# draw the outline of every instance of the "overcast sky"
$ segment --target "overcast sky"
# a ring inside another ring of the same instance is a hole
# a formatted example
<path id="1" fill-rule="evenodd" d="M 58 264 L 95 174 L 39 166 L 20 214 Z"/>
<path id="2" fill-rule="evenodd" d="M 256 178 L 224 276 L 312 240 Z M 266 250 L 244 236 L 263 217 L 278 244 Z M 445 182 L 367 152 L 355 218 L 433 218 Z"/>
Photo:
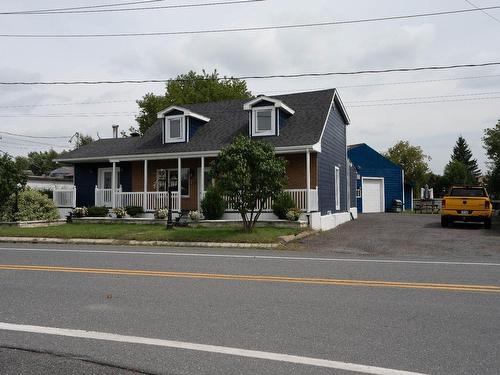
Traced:
<path id="1" fill-rule="evenodd" d="M 217 70 L 223 75 L 244 75 L 336 71 L 500 61 L 500 23 L 480 12 L 372 23 L 289 30 L 228 33 L 206 35 L 84 39 L 10 39 L 0 37 L 0 81 L 25 80 L 84 80 L 168 78 L 192 70 Z M 382 152 L 402 138 L 420 146 L 433 158 L 430 164 L 433 171 L 441 174 L 457 138 L 461 133 L 469 143 L 481 167 L 485 169 L 485 157 L 481 141 L 483 129 L 494 126 L 500 117 L 500 66 L 445 71 L 332 77 L 261 80 L 248 80 L 249 89 L 255 94 L 274 94 L 324 88 L 338 87 L 351 119 L 348 134 L 348 143 L 364 142 Z M 461 0 L 405 0 L 351 1 L 313 0 L 306 1 L 267 0 L 255 3 L 183 9 L 76 15 L 22 15 L 0 16 L 0 33 L 90 33 L 143 32 L 260 26 L 354 19 L 471 8 L 470 4 Z M 0 130 L 33 135 L 65 136 L 80 132 L 110 138 L 112 124 L 117 123 L 124 130 L 135 124 L 133 113 L 137 112 L 136 100 L 148 92 L 164 93 L 164 84 L 31 87 L 0 86 Z M 0 149 L 15 155 L 50 148 L 1 134 Z M 1 11 L 41 8 L 41 2 L 33 0 L 2 0 Z M 96 0 L 46 1 L 43 8 L 112 3 L 124 1 Z M 407 101 L 448 101 L 435 103 L 392 105 L 394 101 L 367 102 L 368 100 L 419 98 Z M 169 0 L 151 5 L 200 3 L 206 0 Z M 61 139 L 32 139 L 32 141 L 65 146 L 67 142 Z M 499 5 L 496 0 L 471 0 L 478 6 Z M 100 102 L 115 101 L 111 103 L 48 106 L 52 104 Z M 64 117 L 34 117 L 35 114 L 50 115 L 69 114 Z M 44 104 L 37 107 L 5 108 L 10 106 Z M 431 82 L 378 85 L 384 83 L 423 81 Z M 500 19 L 500 10 L 490 10 L 490 14 Z M 4 116 L 30 115 L 24 118 Z"/>

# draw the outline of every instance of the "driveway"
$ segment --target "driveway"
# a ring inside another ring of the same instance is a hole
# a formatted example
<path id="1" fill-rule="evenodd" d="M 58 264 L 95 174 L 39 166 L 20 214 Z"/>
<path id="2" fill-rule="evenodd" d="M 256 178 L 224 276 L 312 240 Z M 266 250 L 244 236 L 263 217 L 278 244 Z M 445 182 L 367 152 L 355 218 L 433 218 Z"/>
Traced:
<path id="1" fill-rule="evenodd" d="M 308 250 L 325 253 L 353 255 L 380 256 L 445 257 L 487 257 L 500 256 L 500 220 L 494 220 L 492 229 L 488 230 L 477 224 L 456 224 L 447 228 L 440 227 L 440 215 L 400 214 L 382 213 L 384 214 L 361 214 L 358 219 L 345 224 L 333 230 L 309 237 L 297 242 L 294 246 L 297 250 Z"/>

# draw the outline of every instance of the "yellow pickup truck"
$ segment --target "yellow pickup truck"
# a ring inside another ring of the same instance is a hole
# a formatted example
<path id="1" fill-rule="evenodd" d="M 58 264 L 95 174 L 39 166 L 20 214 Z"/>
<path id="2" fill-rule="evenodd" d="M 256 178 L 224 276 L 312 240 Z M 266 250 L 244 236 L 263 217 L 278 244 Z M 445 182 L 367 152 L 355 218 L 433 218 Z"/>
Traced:
<path id="1" fill-rule="evenodd" d="M 485 188 L 478 186 L 453 186 L 448 193 L 442 200 L 441 217 L 441 226 L 446 227 L 455 221 L 470 222 L 483 222 L 485 229 L 490 229 L 493 212 L 492 205 Z"/>

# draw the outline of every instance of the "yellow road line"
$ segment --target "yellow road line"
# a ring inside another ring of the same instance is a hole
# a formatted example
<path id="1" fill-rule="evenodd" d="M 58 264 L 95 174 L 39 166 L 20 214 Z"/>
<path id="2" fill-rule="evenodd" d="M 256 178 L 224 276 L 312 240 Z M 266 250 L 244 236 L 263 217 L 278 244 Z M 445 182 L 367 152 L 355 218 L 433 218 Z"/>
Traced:
<path id="1" fill-rule="evenodd" d="M 0 270 L 42 271 L 53 272 L 80 273 L 131 276 L 141 276 L 196 279 L 247 281 L 274 282 L 325 285 L 359 286 L 370 287 L 402 288 L 453 291 L 482 292 L 500 293 L 500 286 L 488 285 L 475 285 L 453 284 L 405 282 L 393 281 L 360 280 L 346 279 L 318 278 L 254 275 L 221 274 L 201 273 L 160 271 L 124 269 L 94 268 L 65 267 L 57 266 L 17 265 L 0 265 Z"/>

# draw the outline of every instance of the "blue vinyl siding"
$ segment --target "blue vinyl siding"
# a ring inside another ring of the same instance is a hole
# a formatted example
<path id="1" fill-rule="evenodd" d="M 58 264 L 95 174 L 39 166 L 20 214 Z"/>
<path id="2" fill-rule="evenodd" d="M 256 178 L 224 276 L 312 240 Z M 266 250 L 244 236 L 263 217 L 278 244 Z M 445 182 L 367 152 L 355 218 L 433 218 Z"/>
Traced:
<path id="1" fill-rule="evenodd" d="M 354 166 L 352 164 L 349 168 L 350 174 L 350 207 L 357 207 L 356 195 L 357 181 L 357 172 Z"/>
<path id="2" fill-rule="evenodd" d="M 347 197 L 346 158 L 346 125 L 336 106 L 334 104 L 327 120 L 321 144 L 321 153 L 318 154 L 318 169 L 319 209 L 322 215 L 327 214 L 329 210 L 331 213 L 347 211 L 348 206 Z M 335 210 L 335 166 L 338 166 L 340 170 L 340 211 Z"/>
<path id="3" fill-rule="evenodd" d="M 348 152 L 349 158 L 353 163 L 357 171 L 361 178 L 357 181 L 357 187 L 362 188 L 362 177 L 380 177 L 384 178 L 385 207 L 386 211 L 390 211 L 394 198 L 403 201 L 403 190 L 402 169 L 366 144 L 360 144 L 350 148 Z M 357 198 L 357 205 L 359 212 L 362 212 L 362 198 Z"/>
<path id="4" fill-rule="evenodd" d="M 85 164 L 75 164 L 75 185 L 77 189 L 77 207 L 85 206 L 87 207 L 94 206 L 95 202 L 95 188 L 97 184 L 98 174 L 98 168 L 108 168 L 112 167 L 112 163 L 94 163 Z M 131 164 L 127 162 L 117 163 L 117 165 L 120 169 L 120 180 L 118 185 L 122 185 L 123 191 L 132 191 L 132 179 Z"/>

